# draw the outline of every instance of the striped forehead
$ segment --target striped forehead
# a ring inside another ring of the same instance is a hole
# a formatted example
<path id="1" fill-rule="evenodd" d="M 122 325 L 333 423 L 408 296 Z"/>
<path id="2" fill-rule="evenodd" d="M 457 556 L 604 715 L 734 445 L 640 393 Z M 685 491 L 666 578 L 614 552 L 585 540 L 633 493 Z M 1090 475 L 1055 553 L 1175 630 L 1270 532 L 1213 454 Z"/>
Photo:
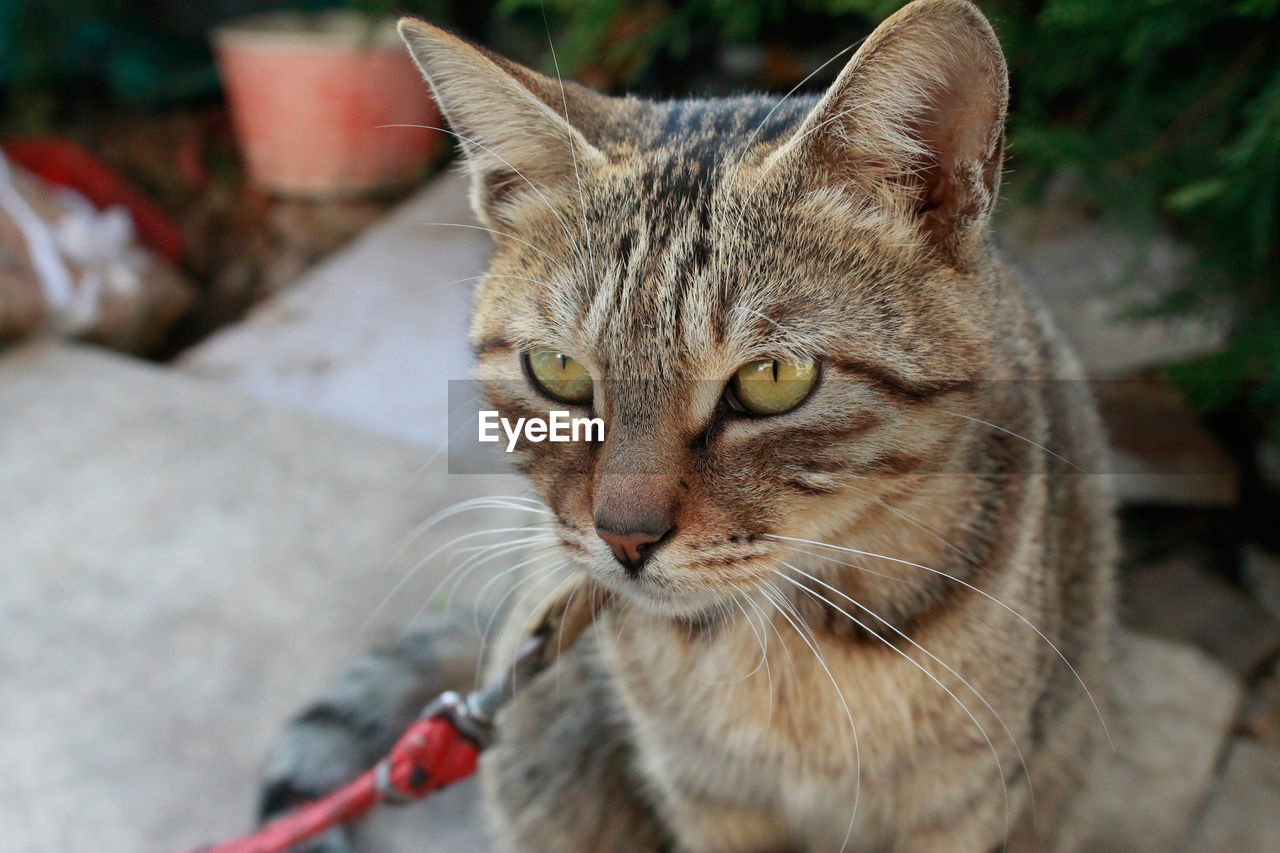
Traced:
<path id="1" fill-rule="evenodd" d="M 775 99 L 739 98 L 726 101 L 685 101 L 659 105 L 663 110 L 640 136 L 647 144 L 631 148 L 630 155 L 617 160 L 608 174 L 584 188 L 590 213 L 583 225 L 590 228 L 588 281 L 575 283 L 561 298 L 560 330 L 612 371 L 643 370 L 654 363 L 695 369 L 728 338 L 742 343 L 748 331 L 768 328 L 753 305 L 735 305 L 734 290 L 723 278 L 723 251 L 733 229 L 737 208 L 726 202 L 725 187 L 735 179 L 745 152 L 773 147 L 808 110 L 805 101 L 790 102 L 775 111 Z"/>

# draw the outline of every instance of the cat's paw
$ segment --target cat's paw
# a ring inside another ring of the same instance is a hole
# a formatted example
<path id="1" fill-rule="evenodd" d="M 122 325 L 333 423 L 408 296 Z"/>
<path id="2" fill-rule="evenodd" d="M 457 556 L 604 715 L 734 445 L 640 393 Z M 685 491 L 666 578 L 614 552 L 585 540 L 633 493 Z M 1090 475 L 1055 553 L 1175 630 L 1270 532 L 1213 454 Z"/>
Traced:
<path id="1" fill-rule="evenodd" d="M 326 794 L 356 778 L 377 759 L 381 738 L 369 730 L 371 721 L 358 719 L 356 714 L 342 713 L 332 704 L 322 702 L 314 705 L 286 727 L 270 752 L 265 767 L 259 813 L 260 819 L 265 820 Z"/>
<path id="2" fill-rule="evenodd" d="M 280 778 L 268 779 L 264 785 L 259 808 L 259 817 L 263 825 L 279 818 L 301 805 L 325 795 L 331 788 L 323 789 L 315 787 L 300 779 L 295 780 Z M 344 827 L 335 827 L 315 839 L 290 849 L 288 853 L 358 853 Z"/>
<path id="3" fill-rule="evenodd" d="M 368 724 L 338 713 L 331 704 L 318 703 L 290 724 L 272 749 L 267 762 L 259 806 L 259 819 L 265 823 L 329 793 L 360 775 L 371 763 L 371 741 L 378 739 L 368 729 Z M 289 853 L 357 853 L 345 829 L 335 828 L 314 840 L 293 849 Z"/>
<path id="4" fill-rule="evenodd" d="M 265 821 L 325 795 L 357 778 L 382 758 L 430 698 L 445 690 L 456 689 L 471 682 L 481 642 L 468 621 L 447 613 L 421 621 L 399 638 L 394 646 L 364 654 L 354 660 L 324 697 L 314 702 L 284 728 L 266 759 L 259 808 L 260 819 Z M 346 853 L 350 844 L 343 836 L 314 849 L 318 853 Z"/>

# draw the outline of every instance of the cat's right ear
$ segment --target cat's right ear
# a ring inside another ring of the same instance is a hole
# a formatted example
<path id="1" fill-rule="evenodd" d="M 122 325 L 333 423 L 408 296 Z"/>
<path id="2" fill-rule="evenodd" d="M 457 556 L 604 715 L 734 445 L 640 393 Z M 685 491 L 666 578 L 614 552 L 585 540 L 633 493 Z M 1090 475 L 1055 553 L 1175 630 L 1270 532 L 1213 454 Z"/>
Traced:
<path id="1" fill-rule="evenodd" d="M 545 204 L 545 198 L 559 189 L 576 186 L 578 173 L 604 158 L 565 117 L 567 110 L 581 99 L 576 86 L 571 99 L 558 82 L 488 53 L 437 27 L 413 18 L 400 19 L 398 29 L 462 148 L 467 168 L 473 177 L 472 204 L 481 220 L 494 228 L 508 227 L 525 204 Z"/>
<path id="2" fill-rule="evenodd" d="M 997 196 L 1001 173 L 1009 78 L 998 39 L 982 13 L 969 0 L 914 0 L 882 23 L 863 44 L 778 157 L 790 159 L 810 179 L 869 204 L 915 230 L 916 240 L 954 263 L 979 244 Z"/>

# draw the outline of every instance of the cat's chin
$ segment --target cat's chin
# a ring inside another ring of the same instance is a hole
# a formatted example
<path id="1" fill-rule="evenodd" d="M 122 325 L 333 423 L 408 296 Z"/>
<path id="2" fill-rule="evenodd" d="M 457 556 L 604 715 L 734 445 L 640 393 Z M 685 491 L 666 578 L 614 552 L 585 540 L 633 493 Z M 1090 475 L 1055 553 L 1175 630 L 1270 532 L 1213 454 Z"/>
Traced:
<path id="1" fill-rule="evenodd" d="M 658 616 L 693 623 L 711 622 L 720 611 L 725 597 L 712 592 L 691 593 L 687 592 L 676 592 L 645 579 L 619 581 L 613 578 L 600 580 L 628 604 Z"/>

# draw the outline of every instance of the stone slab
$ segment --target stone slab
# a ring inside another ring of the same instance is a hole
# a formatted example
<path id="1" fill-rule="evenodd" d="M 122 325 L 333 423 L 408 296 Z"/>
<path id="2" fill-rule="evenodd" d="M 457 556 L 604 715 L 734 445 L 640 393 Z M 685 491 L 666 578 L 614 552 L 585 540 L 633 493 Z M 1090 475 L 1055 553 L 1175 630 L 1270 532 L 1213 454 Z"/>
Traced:
<path id="1" fill-rule="evenodd" d="M 248 827 L 256 797 L 256 777 L 268 743 L 280 724 L 331 679 L 345 660 L 418 612 L 441 575 L 442 561 L 432 561 L 379 612 L 380 600 L 432 547 L 467 530 L 512 524 L 506 513 L 469 513 L 416 537 L 412 531 L 430 513 L 457 500 L 513 487 L 504 477 L 448 477 L 421 447 L 262 403 L 213 384 L 95 351 L 41 343 L 0 356 L 0 612 L 0 751 L 6 768 L 0 783 L 0 848 L 9 853 L 165 853 L 239 833 Z M 443 798 L 425 818 L 433 830 L 410 847 L 379 845 L 382 852 L 483 850 L 465 794 Z"/>
<path id="2" fill-rule="evenodd" d="M 1051 190 L 1037 206 L 1009 205 L 1003 208 L 994 234 L 1005 258 L 1018 270 L 1024 282 L 1050 306 L 1067 338 L 1073 342 L 1090 378 L 1113 378 L 1219 351 L 1226 341 L 1230 315 L 1224 310 L 1190 316 L 1135 317 L 1137 309 L 1156 302 L 1176 284 L 1194 261 L 1192 250 L 1162 229 L 1144 240 L 1092 219 L 1072 197 L 1070 189 Z"/>
<path id="3" fill-rule="evenodd" d="M 1250 686 L 1249 695 L 1241 715 L 1239 730 L 1260 744 L 1280 750 L 1280 655 L 1270 661 Z"/>
<path id="4" fill-rule="evenodd" d="M 428 446 L 438 446 L 444 441 L 449 381 L 470 378 L 473 359 L 466 341 L 474 277 L 483 272 L 491 252 L 492 236 L 478 228 L 466 198 L 467 181 L 461 174 L 443 174 L 342 251 L 302 277 L 299 282 L 254 310 L 246 321 L 226 328 L 184 354 L 176 363 L 184 371 L 217 380 L 272 403 L 325 416 Z"/>
<path id="5" fill-rule="evenodd" d="M 1113 685 L 1116 706 L 1110 715 L 1109 729 L 1117 751 L 1092 783 L 1094 795 L 1090 798 L 1091 840 L 1083 849 L 1095 853 L 1161 853 L 1182 848 L 1191 833 L 1191 824 L 1206 800 L 1214 778 L 1214 772 L 1241 694 L 1236 682 L 1223 667 L 1195 648 L 1128 632 L 1122 636 Z"/>
<path id="6" fill-rule="evenodd" d="M 1191 853 L 1273 853 L 1280 849 L 1280 749 L 1263 746 L 1245 739 L 1237 739 L 1232 743 L 1223 775 L 1190 849 Z"/>
<path id="7" fill-rule="evenodd" d="M 1239 464 L 1212 435 L 1180 393 L 1169 384 L 1150 380 L 1128 380 L 1092 382 L 1110 442 L 1112 483 L 1122 504 L 1228 508 L 1238 505 L 1240 494 Z"/>
<path id="8" fill-rule="evenodd" d="M 1256 601 L 1274 617 L 1280 620 L 1280 555 L 1262 549 L 1256 545 L 1248 544 L 1244 549 L 1241 570 L 1245 584 Z"/>
<path id="9" fill-rule="evenodd" d="M 1133 568 L 1122 574 L 1122 598 L 1123 616 L 1128 624 L 1144 632 L 1197 646 L 1207 652 L 1243 679 L 1252 675 L 1258 666 L 1280 651 L 1280 622 L 1242 591 L 1197 565 L 1194 559 L 1184 554 L 1173 554 L 1165 559 Z"/>

